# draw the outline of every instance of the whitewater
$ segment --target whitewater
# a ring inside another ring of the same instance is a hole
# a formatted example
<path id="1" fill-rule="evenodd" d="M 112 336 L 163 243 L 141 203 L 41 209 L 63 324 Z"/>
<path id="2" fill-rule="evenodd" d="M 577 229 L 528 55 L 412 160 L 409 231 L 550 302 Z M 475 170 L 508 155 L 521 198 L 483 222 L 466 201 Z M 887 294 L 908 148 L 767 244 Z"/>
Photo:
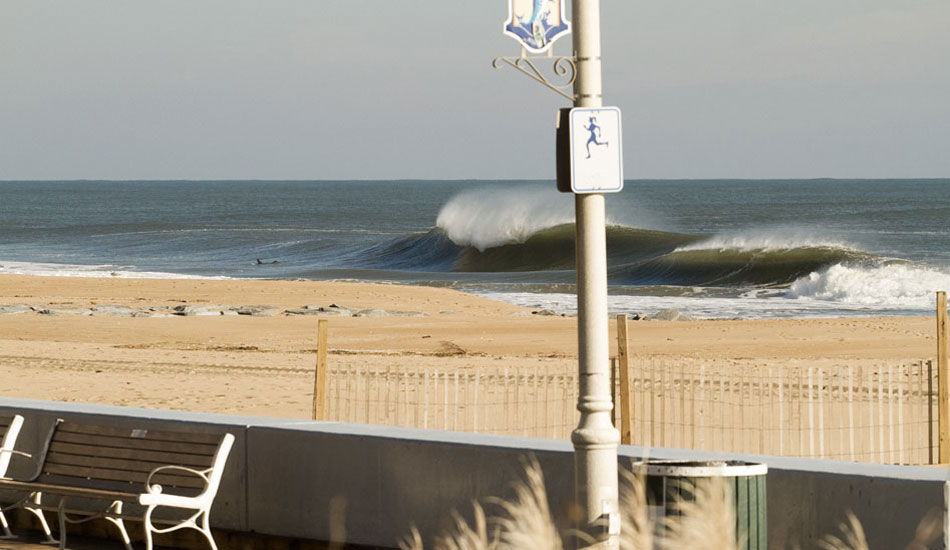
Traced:
<path id="1" fill-rule="evenodd" d="M 378 281 L 443 286 L 561 314 L 575 313 L 573 197 L 556 192 L 553 182 L 493 181 L 84 182 L 0 182 L 0 273 L 91 277 L 226 278 L 300 278 Z M 702 318 L 766 318 L 933 314 L 935 291 L 950 289 L 950 180 L 690 180 L 682 181 L 628 181 L 624 192 L 608 196 L 607 256 L 610 312 L 649 315 L 668 308 Z"/>

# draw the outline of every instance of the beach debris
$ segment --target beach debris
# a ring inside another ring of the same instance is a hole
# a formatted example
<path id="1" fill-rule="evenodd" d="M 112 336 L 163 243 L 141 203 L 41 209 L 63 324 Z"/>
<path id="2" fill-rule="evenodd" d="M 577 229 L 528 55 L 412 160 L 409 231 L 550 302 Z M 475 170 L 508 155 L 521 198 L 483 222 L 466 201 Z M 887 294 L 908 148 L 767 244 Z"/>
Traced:
<path id="1" fill-rule="evenodd" d="M 231 306 L 220 305 L 196 306 L 181 305 L 173 307 L 173 311 L 175 315 L 184 316 L 208 316 L 231 315 L 239 315 Z"/>
<path id="2" fill-rule="evenodd" d="M 381 310 L 383 309 L 365 309 L 357 312 L 352 316 L 357 317 L 423 317 L 427 315 L 421 312 L 413 311 Z"/>
<path id="3" fill-rule="evenodd" d="M 659 321 L 694 321 L 698 318 L 683 313 L 674 309 L 664 309 L 659 311 L 655 314 L 647 317 L 648 320 Z"/>
<path id="4" fill-rule="evenodd" d="M 322 312 L 317 308 L 311 308 L 306 306 L 301 308 L 289 309 L 283 311 L 282 314 L 286 316 L 311 315 L 319 315 L 324 312 Z"/>
<path id="5" fill-rule="evenodd" d="M 345 316 L 349 317 L 354 315 L 357 310 L 341 306 L 334 304 L 328 306 L 306 305 L 299 308 L 286 310 L 282 313 L 285 315 L 314 315 L 337 316 Z"/>
<path id="6" fill-rule="evenodd" d="M 283 315 L 312 315 L 335 316 L 360 317 L 421 317 L 427 315 L 422 312 L 372 309 L 357 310 L 334 304 L 332 304 L 326 307 L 313 305 L 307 305 L 294 309 L 290 309 L 283 311 Z"/>
<path id="7" fill-rule="evenodd" d="M 106 305 L 98 305 L 84 311 L 71 310 L 70 313 L 83 313 L 89 315 L 103 315 L 121 317 L 145 317 L 150 316 L 149 312 L 138 309 L 125 306 L 108 304 Z"/>
<path id="8" fill-rule="evenodd" d="M 235 311 L 237 315 L 254 316 L 269 316 L 279 308 L 258 305 L 256 306 L 246 306 L 232 307 L 231 311 Z"/>
<path id="9" fill-rule="evenodd" d="M 439 342 L 439 347 L 434 356 L 442 357 L 457 356 L 462 356 L 467 355 L 467 351 L 463 348 L 453 342 L 444 340 Z"/>
<path id="10" fill-rule="evenodd" d="M 549 316 L 572 317 L 576 317 L 576 314 L 572 314 L 560 313 L 554 310 L 546 309 L 542 309 L 538 310 L 528 310 L 516 311 L 509 314 L 515 316 Z"/>
<path id="11" fill-rule="evenodd" d="M 352 316 L 356 311 L 355 309 L 335 304 L 331 304 L 325 308 L 320 308 L 325 311 L 325 312 L 341 316 Z"/>
<path id="12" fill-rule="evenodd" d="M 196 306 L 183 304 L 172 307 L 159 307 L 153 306 L 138 308 L 115 304 L 93 305 L 89 308 L 81 309 L 52 309 L 45 306 L 13 304 L 15 305 L 0 305 L 0 315 L 33 312 L 46 315 L 59 314 L 74 314 L 92 316 L 138 317 L 207 316 L 254 316 L 263 317 L 273 315 L 280 308 L 264 305 L 233 306 L 227 305 L 208 305 Z M 415 311 L 372 309 L 359 310 L 334 304 L 327 306 L 309 305 L 281 311 L 282 315 L 304 315 L 358 317 L 426 317 L 426 313 Z"/>

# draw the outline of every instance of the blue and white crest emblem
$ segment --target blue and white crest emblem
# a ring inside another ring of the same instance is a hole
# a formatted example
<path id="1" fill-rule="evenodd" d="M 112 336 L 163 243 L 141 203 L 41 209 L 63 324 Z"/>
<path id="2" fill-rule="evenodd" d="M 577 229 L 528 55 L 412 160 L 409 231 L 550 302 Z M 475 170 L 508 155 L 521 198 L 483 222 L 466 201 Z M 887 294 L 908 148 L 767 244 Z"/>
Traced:
<path id="1" fill-rule="evenodd" d="M 565 19 L 565 0 L 508 0 L 509 6 L 509 15 L 504 25 L 504 33 L 513 37 L 521 43 L 525 49 L 534 53 L 541 53 L 549 49 L 555 40 L 561 36 L 570 32 L 570 22 Z"/>

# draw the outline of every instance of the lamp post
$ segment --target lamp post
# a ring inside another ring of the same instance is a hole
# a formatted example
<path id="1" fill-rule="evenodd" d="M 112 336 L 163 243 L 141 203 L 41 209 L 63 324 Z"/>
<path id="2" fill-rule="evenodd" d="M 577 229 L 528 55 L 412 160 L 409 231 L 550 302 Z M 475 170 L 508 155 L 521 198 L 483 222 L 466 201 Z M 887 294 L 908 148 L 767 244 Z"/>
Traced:
<path id="1" fill-rule="evenodd" d="M 607 295 L 606 233 L 605 197 L 602 193 L 575 194 L 579 372 L 579 394 L 577 408 L 580 413 L 580 420 L 571 437 L 575 450 L 575 493 L 582 517 L 580 528 L 596 541 L 591 547 L 617 549 L 619 542 L 619 522 L 617 449 L 620 441 L 619 433 L 612 424 L 612 397 L 610 388 Z M 575 107 L 602 107 L 600 28 L 599 0 L 573 0 L 573 41 L 576 76 L 574 83 Z M 578 545 L 586 545 L 582 539 Z"/>
<path id="2" fill-rule="evenodd" d="M 577 538 L 581 547 L 614 550 L 618 549 L 620 532 L 617 453 L 620 435 L 612 423 L 612 398 L 610 382 L 608 331 L 605 193 L 622 190 L 622 146 L 620 142 L 620 112 L 614 107 L 602 107 L 599 0 L 573 0 L 573 23 L 561 18 L 564 0 L 554 0 L 553 19 L 538 24 L 542 3 L 525 0 L 509 0 L 509 16 L 504 25 L 505 33 L 519 40 L 522 45 L 522 56 L 515 58 L 497 57 L 492 64 L 497 68 L 507 64 L 574 102 L 574 109 L 560 116 L 558 139 L 558 190 L 575 194 L 579 372 L 578 424 L 571 436 L 575 451 L 575 496 L 579 514 L 578 529 L 589 536 Z M 569 31 L 573 24 L 573 57 L 528 57 L 525 52 L 548 53 L 554 40 Z M 556 84 L 543 75 L 534 62 L 542 59 L 554 60 L 554 75 L 569 78 L 566 84 Z M 525 21 L 532 21 L 548 34 L 527 32 Z M 591 160 L 591 143 L 598 157 Z M 572 83 L 573 95 L 564 91 Z M 588 156 L 577 155 L 582 147 Z M 607 133 L 611 140 L 599 141 Z"/>

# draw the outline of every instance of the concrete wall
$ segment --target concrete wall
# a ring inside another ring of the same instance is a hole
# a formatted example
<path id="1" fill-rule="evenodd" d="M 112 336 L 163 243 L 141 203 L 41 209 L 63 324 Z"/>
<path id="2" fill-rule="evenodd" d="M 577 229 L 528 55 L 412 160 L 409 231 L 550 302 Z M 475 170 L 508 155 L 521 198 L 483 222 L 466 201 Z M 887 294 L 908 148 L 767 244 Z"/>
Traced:
<path id="1" fill-rule="evenodd" d="M 101 423 L 157 429 L 164 426 L 199 431 L 231 431 L 237 438 L 212 515 L 212 524 L 224 529 L 328 541 L 330 499 L 345 500 L 347 540 L 352 543 L 394 547 L 414 523 L 427 538 L 448 526 L 453 508 L 471 517 L 471 501 L 493 496 L 512 497 L 511 483 L 520 478 L 525 455 L 536 455 L 545 473 L 551 505 L 559 523 L 566 526 L 573 488 L 573 450 L 569 442 L 357 425 L 69 404 L 2 398 L 0 410 L 22 413 L 27 420 L 17 448 L 35 453 L 55 418 L 85 419 Z M 813 548 L 819 536 L 833 532 L 851 509 L 862 521 L 872 548 L 901 548 L 912 539 L 918 521 L 933 508 L 945 514 L 944 486 L 949 470 L 940 468 L 883 466 L 747 455 L 733 455 L 652 448 L 650 458 L 734 459 L 768 463 L 769 546 Z M 27 476 L 34 466 L 26 459 L 15 459 L 11 465 L 10 475 Z M 620 452 L 622 465 L 642 456 L 643 449 L 623 445 Z"/>

